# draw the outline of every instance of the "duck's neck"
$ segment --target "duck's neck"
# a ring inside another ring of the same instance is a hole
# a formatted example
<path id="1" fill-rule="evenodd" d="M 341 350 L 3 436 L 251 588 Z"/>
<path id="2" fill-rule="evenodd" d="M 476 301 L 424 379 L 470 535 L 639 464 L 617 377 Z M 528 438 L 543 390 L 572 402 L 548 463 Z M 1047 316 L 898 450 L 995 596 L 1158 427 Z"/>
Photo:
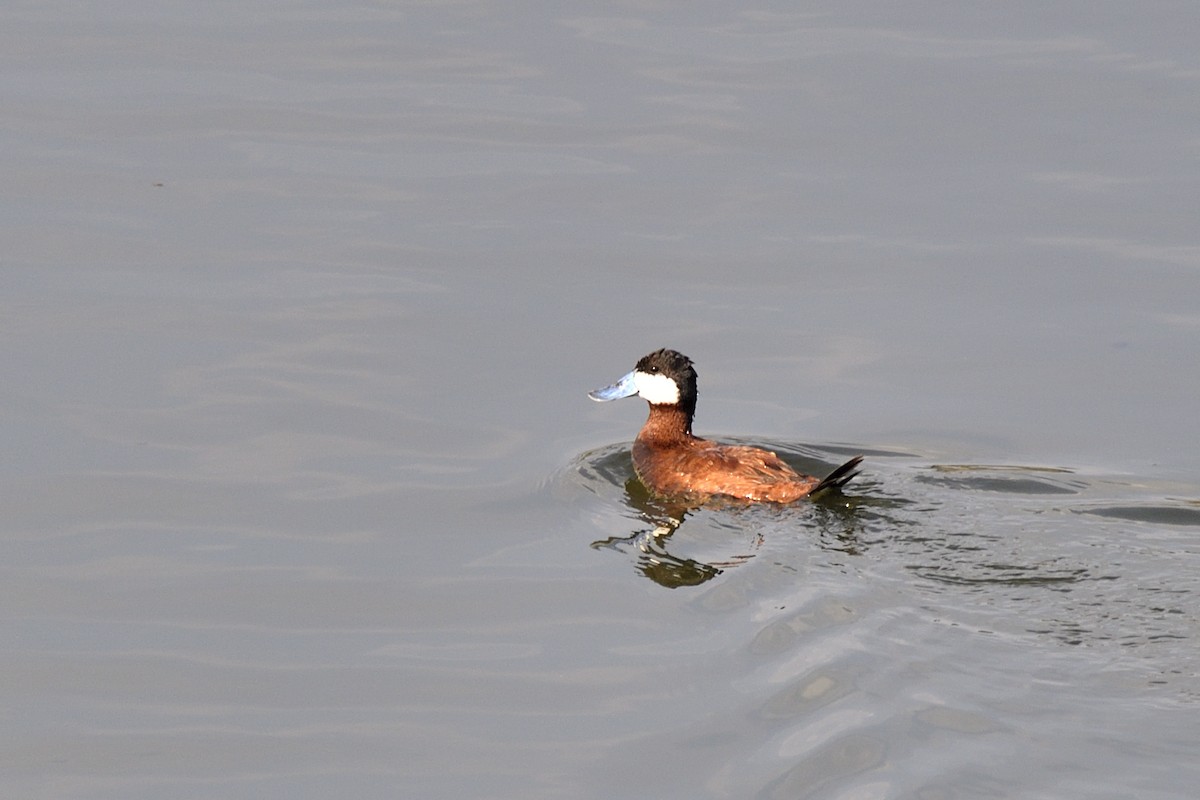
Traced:
<path id="1" fill-rule="evenodd" d="M 655 444 L 666 445 L 685 442 L 693 438 L 691 431 L 692 418 L 678 405 L 652 405 L 647 420 L 637 437 L 639 441 Z"/>

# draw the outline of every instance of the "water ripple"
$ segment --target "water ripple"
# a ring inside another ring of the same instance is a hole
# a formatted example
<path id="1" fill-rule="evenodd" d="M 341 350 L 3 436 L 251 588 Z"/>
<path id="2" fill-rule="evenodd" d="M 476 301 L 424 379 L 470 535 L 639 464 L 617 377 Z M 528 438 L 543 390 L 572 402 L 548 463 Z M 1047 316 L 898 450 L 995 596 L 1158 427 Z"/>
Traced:
<path id="1" fill-rule="evenodd" d="M 1126 654 L 1139 647 L 1163 650 L 1194 639 L 1200 611 L 1200 579 L 1179 579 L 1179 559 L 1200 560 L 1200 549 L 1176 536 L 1177 531 L 1200 524 L 1200 502 L 1138 498 L 1138 485 L 1059 466 L 930 464 L 909 453 L 878 451 L 869 456 L 864 474 L 842 496 L 784 507 L 736 505 L 680 506 L 651 497 L 633 474 L 627 445 L 620 444 L 584 453 L 554 482 L 591 493 L 608 506 L 607 535 L 593 540 L 593 548 L 626 554 L 643 576 L 670 588 L 697 587 L 720 578 L 721 585 L 704 597 L 707 608 L 732 608 L 764 600 L 780 610 L 793 602 L 781 586 L 828 573 L 863 578 L 900 590 L 904 603 L 921 603 L 947 623 L 1009 637 L 1038 636 L 1069 645 L 1101 648 L 1118 642 Z M 798 469 L 818 474 L 857 447 L 818 447 L 784 443 L 771 446 Z M 788 627 L 777 621 L 763 627 L 755 646 L 769 650 L 788 637 Z M 1173 574 L 1171 595 L 1165 595 L 1157 578 Z"/>

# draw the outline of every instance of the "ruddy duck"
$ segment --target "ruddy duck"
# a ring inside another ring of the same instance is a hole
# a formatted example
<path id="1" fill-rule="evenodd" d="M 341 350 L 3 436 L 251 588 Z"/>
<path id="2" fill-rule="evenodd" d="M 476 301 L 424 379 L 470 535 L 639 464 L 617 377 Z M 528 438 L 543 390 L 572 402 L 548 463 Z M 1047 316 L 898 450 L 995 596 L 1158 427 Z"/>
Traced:
<path id="1" fill-rule="evenodd" d="M 591 399 L 601 402 L 637 395 L 649 402 L 649 416 L 632 446 L 633 463 L 639 478 L 652 492 L 665 497 L 685 496 L 691 498 L 730 497 L 753 502 L 789 503 L 825 490 L 840 488 L 856 475 L 862 456 L 857 456 L 836 469 L 825 479 L 799 474 L 770 451 L 748 446 L 721 444 L 694 436 L 691 429 L 697 400 L 697 375 L 689 358 L 673 350 L 660 349 L 640 359 L 634 369 L 613 385 L 588 393 Z"/>

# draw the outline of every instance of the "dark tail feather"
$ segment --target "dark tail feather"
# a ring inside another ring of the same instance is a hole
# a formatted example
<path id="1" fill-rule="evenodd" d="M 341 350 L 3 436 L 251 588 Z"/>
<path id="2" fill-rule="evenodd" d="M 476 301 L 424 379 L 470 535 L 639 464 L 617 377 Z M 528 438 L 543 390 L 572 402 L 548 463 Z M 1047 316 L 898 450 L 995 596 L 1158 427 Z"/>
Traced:
<path id="1" fill-rule="evenodd" d="M 829 490 L 840 489 L 849 481 L 859 474 L 858 468 L 864 456 L 856 456 L 837 468 L 825 478 L 810 492 L 810 496 Z"/>

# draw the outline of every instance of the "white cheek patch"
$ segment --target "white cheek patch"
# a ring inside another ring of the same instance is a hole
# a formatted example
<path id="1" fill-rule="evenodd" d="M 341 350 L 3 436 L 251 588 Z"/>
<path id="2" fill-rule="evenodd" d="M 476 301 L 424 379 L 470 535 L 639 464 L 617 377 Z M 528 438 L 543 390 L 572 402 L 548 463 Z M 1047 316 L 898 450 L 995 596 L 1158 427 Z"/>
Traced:
<path id="1" fill-rule="evenodd" d="M 638 371 L 634 373 L 634 382 L 640 397 L 655 405 L 673 405 L 678 403 L 680 396 L 678 386 L 674 380 L 662 374 L 650 374 Z"/>

